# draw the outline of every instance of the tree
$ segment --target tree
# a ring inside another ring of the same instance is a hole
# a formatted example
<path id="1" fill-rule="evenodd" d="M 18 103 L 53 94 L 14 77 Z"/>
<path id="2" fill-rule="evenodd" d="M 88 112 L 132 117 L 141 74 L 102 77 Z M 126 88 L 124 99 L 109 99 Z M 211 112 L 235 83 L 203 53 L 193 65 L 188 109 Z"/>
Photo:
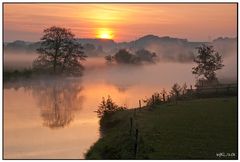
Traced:
<path id="1" fill-rule="evenodd" d="M 182 85 L 181 90 L 182 95 L 185 95 L 187 92 L 187 86 L 186 82 Z"/>
<path id="2" fill-rule="evenodd" d="M 145 49 L 140 49 L 142 50 L 138 50 L 136 53 L 136 57 L 137 55 L 141 60 L 142 61 L 150 62 L 154 62 L 156 57 L 157 57 L 156 53 L 152 53 L 149 51 Z"/>
<path id="3" fill-rule="evenodd" d="M 104 96 L 99 106 L 97 111 L 95 111 L 100 119 L 101 118 L 102 118 L 106 116 L 107 115 L 109 115 L 117 111 L 126 109 L 126 107 L 121 107 L 114 103 L 111 98 L 109 95 L 108 98 L 105 100 Z"/>
<path id="4" fill-rule="evenodd" d="M 65 45 L 63 49 L 63 54 L 61 59 L 62 59 L 60 63 L 61 72 L 65 74 L 72 75 L 77 75 L 82 74 L 82 72 L 84 68 L 81 63 L 82 60 L 85 60 L 86 56 L 82 51 L 82 46 L 74 40 L 68 40 Z"/>
<path id="5" fill-rule="evenodd" d="M 172 87 L 172 91 L 171 89 L 170 93 L 173 97 L 177 97 L 178 98 L 180 96 L 181 88 L 179 84 L 175 83 Z"/>
<path id="6" fill-rule="evenodd" d="M 115 55 L 115 59 L 117 63 L 123 63 L 128 64 L 132 63 L 133 56 L 134 55 L 130 53 L 125 49 L 120 49 Z"/>
<path id="7" fill-rule="evenodd" d="M 208 46 L 204 44 L 202 46 L 198 47 L 197 46 L 198 53 L 197 57 L 194 60 L 195 63 L 197 63 L 197 66 L 192 68 L 192 73 L 196 75 L 197 75 L 198 79 L 200 76 L 204 76 L 204 79 L 208 81 L 208 82 L 217 81 L 216 72 L 218 70 L 223 68 L 221 67 L 225 66 L 221 63 L 223 62 L 222 57 L 220 54 L 213 49 L 213 46 Z"/>
<path id="8" fill-rule="evenodd" d="M 160 94 L 162 95 L 163 101 L 164 103 L 166 101 L 167 93 L 167 91 L 163 88 Z"/>
<path id="9" fill-rule="evenodd" d="M 59 73 L 74 74 L 81 74 L 83 68 L 81 64 L 81 60 L 85 60 L 86 56 L 83 54 L 82 50 L 82 46 L 78 43 L 74 37 L 74 34 L 68 29 L 60 27 L 53 26 L 49 28 L 48 28 L 43 31 L 44 35 L 41 39 L 41 43 L 40 48 L 37 49 L 37 52 L 40 54 L 33 64 L 33 67 L 38 70 L 44 70 L 48 71 L 50 70 L 55 74 Z"/>
<path id="10" fill-rule="evenodd" d="M 150 108 L 152 108 L 152 106 L 157 105 L 162 103 L 161 96 L 160 98 L 160 93 L 155 92 L 150 98 L 147 98 L 142 101 L 147 104 L 145 105 L 148 106 Z"/>
<path id="11" fill-rule="evenodd" d="M 108 55 L 104 57 L 106 58 L 105 59 L 108 64 L 112 64 L 114 61 L 114 56 Z"/>

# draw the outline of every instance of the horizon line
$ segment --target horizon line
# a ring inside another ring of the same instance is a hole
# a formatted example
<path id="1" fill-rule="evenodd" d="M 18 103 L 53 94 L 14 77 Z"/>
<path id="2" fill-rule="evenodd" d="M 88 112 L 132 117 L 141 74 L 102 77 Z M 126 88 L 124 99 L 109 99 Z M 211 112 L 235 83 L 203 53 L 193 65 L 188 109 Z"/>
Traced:
<path id="1" fill-rule="evenodd" d="M 197 41 L 198 40 L 194 41 L 189 40 L 186 38 L 174 37 L 168 36 L 170 35 L 162 36 L 151 34 L 147 34 L 142 36 L 141 36 L 135 39 L 136 40 L 122 41 L 116 41 L 113 39 L 102 38 L 90 37 L 77 37 L 74 39 L 84 39 L 101 40 L 105 40 L 112 41 L 116 43 L 127 43 L 138 40 L 144 37 L 149 36 L 155 36 L 161 38 L 168 38 L 166 37 L 173 39 L 179 39 L 186 40 L 188 42 L 205 42 L 203 43 L 211 42 L 217 39 L 225 39 L 230 38 L 228 39 L 233 39 L 237 38 L 237 36 L 233 37 L 229 36 L 219 36 L 213 39 L 208 41 L 207 40 L 203 41 L 205 40 L 199 41 L 201 40 Z M 37 41 L 30 41 L 26 40 L 16 39 L 17 40 L 8 41 L 4 41 L 3 39 L 3 43 L 12 43 L 18 41 L 20 41 L 32 43 L 40 42 L 41 41 L 40 39 Z"/>

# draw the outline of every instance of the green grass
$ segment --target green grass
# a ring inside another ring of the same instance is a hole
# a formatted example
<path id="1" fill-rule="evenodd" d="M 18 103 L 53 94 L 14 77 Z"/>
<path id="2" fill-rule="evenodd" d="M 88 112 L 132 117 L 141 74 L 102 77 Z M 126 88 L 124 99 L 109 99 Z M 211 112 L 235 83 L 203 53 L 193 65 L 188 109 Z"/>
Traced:
<path id="1" fill-rule="evenodd" d="M 104 137 L 100 138 L 90 149 L 86 154 L 86 159 L 168 159 L 237 159 L 238 140 L 237 131 L 237 97 L 230 97 L 228 98 L 222 98 L 200 99 L 188 101 L 182 101 L 175 104 L 170 104 L 158 105 L 149 110 L 147 109 L 137 110 L 136 116 L 133 115 L 134 110 L 129 110 L 117 112 L 109 119 L 107 119 L 102 123 L 101 127 L 104 127 L 103 123 L 112 123 L 111 127 L 104 131 Z M 134 116 L 134 130 L 137 126 L 139 130 L 138 148 L 136 158 L 134 155 L 134 132 L 130 136 L 130 118 Z M 235 153 L 236 156 L 221 157 L 217 157 L 215 153 Z"/>

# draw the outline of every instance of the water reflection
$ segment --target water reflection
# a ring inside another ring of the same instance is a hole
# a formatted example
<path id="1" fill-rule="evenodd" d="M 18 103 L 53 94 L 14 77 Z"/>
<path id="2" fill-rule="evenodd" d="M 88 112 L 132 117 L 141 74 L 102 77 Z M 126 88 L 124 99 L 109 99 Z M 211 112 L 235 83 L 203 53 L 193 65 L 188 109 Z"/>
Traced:
<path id="1" fill-rule="evenodd" d="M 24 87 L 25 91 L 30 91 L 35 99 L 37 104 L 41 110 L 41 116 L 43 120 L 43 125 L 53 129 L 66 127 L 73 121 L 75 112 L 79 111 L 82 107 L 82 105 L 84 98 L 81 94 L 83 87 L 82 87 L 79 79 L 63 78 L 57 78 L 53 79 L 40 79 L 30 80 L 26 81 L 10 82 L 4 84 L 4 88 L 13 88 L 17 90 Z"/>

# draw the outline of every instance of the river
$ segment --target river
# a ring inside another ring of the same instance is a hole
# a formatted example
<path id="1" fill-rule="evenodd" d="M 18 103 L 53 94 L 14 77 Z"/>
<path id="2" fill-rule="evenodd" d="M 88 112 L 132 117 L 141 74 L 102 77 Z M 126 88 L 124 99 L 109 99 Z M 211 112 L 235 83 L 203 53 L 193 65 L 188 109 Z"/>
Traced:
<path id="1" fill-rule="evenodd" d="M 119 105 L 124 105 L 130 108 L 138 106 L 138 100 L 149 96 L 155 92 L 159 92 L 164 88 L 168 91 L 175 82 L 181 85 L 186 82 L 188 86 L 193 85 L 195 78 L 191 73 L 192 63 L 160 63 L 152 65 L 138 66 L 107 66 L 102 62 L 93 59 L 85 63 L 86 69 L 83 76 L 79 78 L 51 79 L 49 78 L 38 80 L 25 81 L 10 83 L 4 83 L 4 158 L 17 159 L 83 159 L 86 152 L 99 138 L 99 120 L 95 112 L 103 97 L 111 96 L 114 102 Z"/>

